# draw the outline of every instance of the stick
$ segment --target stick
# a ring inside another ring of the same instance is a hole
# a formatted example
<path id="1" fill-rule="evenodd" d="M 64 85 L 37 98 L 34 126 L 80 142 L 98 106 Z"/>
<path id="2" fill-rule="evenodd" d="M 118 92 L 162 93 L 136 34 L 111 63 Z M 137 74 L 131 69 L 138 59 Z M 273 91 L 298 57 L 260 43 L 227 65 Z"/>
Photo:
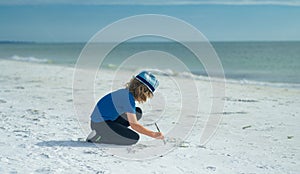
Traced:
<path id="1" fill-rule="evenodd" d="M 156 129 L 157 127 L 158 132 L 161 132 L 157 124 L 158 123 L 155 123 Z M 166 144 L 166 141 L 163 139 L 164 144 Z"/>

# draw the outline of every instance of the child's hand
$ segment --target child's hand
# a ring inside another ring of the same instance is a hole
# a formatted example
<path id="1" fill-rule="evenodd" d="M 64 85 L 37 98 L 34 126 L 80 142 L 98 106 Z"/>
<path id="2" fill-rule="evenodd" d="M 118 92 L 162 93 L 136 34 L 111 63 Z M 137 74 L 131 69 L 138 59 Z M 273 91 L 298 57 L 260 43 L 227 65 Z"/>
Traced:
<path id="1" fill-rule="evenodd" d="M 164 139 L 164 135 L 160 132 L 154 132 L 153 137 L 153 138 L 160 139 Z"/>

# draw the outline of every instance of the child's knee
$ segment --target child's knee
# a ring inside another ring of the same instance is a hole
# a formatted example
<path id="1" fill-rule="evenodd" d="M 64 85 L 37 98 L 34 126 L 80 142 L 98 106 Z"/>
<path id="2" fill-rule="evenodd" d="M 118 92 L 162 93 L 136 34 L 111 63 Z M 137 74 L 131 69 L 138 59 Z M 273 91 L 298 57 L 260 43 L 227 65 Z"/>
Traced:
<path id="1" fill-rule="evenodd" d="M 140 138 L 139 134 L 137 133 L 136 132 L 133 138 L 133 139 L 138 141 Z"/>
<path id="2" fill-rule="evenodd" d="M 139 141 L 140 137 L 139 134 L 135 133 L 134 136 L 132 136 L 130 141 L 129 141 L 127 145 L 131 145 L 135 144 Z"/>

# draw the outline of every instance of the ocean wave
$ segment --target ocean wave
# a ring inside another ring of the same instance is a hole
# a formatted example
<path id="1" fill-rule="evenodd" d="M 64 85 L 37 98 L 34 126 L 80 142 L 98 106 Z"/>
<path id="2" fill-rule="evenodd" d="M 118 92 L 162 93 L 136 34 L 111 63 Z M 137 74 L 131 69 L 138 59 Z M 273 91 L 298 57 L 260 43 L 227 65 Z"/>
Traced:
<path id="1" fill-rule="evenodd" d="M 163 76 L 172 76 L 177 77 L 190 79 L 197 80 L 206 81 L 219 82 L 223 82 L 231 84 L 250 85 L 262 86 L 266 86 L 280 88 L 300 88 L 300 84 L 296 83 L 284 83 L 268 82 L 258 81 L 242 79 L 243 80 L 227 78 L 224 79 L 216 77 L 211 77 L 202 75 L 198 75 L 191 72 L 177 72 L 173 70 L 169 69 L 162 70 L 160 69 L 147 69 L 155 74 Z"/>
<path id="2" fill-rule="evenodd" d="M 227 81 L 227 83 L 236 83 L 248 85 L 265 86 L 280 88 L 291 88 L 300 89 L 300 84 L 296 83 L 285 83 L 269 82 L 258 81 L 250 80 L 245 80 L 247 79 L 240 80 L 236 80 L 230 79 L 225 81 Z"/>
<path id="3" fill-rule="evenodd" d="M 24 57 L 16 55 L 15 55 L 10 58 L 10 59 L 18 61 L 28 62 L 41 63 L 52 63 L 52 61 L 48 59 L 44 58 L 39 58 L 28 56 L 30 57 Z"/>
<path id="4" fill-rule="evenodd" d="M 117 67 L 117 65 L 113 64 L 107 64 L 107 68 L 112 69 L 116 69 Z"/>
<path id="5" fill-rule="evenodd" d="M 155 75 L 162 76 L 172 77 L 190 79 L 202 81 L 213 82 L 224 82 L 228 84 L 250 85 L 259 86 L 266 86 L 280 88 L 289 88 L 300 89 L 300 84 L 298 83 L 284 83 L 276 82 L 260 81 L 244 79 L 239 79 L 232 77 L 232 78 L 227 76 L 223 79 L 219 77 L 212 77 L 205 75 L 197 73 L 184 71 L 177 71 L 172 69 L 168 69 L 148 68 L 136 69 L 136 67 L 122 67 L 122 70 L 134 72 L 139 72 L 143 70 L 147 70 L 155 74 Z M 112 64 L 108 64 L 104 67 L 112 70 L 116 70 L 118 67 L 118 65 Z"/>

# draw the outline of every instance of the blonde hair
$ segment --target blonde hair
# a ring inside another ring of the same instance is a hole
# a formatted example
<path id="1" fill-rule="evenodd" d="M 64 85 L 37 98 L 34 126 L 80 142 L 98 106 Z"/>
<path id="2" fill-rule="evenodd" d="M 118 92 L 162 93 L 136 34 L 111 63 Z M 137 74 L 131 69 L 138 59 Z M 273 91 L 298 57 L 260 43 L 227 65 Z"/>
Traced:
<path id="1" fill-rule="evenodd" d="M 126 85 L 126 89 L 128 89 L 130 93 L 131 92 L 137 102 L 138 101 L 140 103 L 146 102 L 147 99 L 153 97 L 153 94 L 145 85 L 135 78 L 132 78 Z"/>

